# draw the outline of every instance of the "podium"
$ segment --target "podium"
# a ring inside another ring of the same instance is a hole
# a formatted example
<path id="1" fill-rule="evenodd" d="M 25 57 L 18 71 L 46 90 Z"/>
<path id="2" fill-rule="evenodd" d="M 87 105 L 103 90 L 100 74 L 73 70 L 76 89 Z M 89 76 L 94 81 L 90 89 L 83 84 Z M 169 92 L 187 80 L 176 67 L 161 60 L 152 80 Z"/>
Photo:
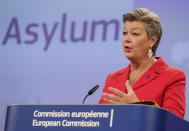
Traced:
<path id="1" fill-rule="evenodd" d="M 128 131 L 185 131 L 189 131 L 189 122 L 186 121 L 164 109 L 149 106 L 141 105 L 11 105 L 7 107 L 7 113 L 5 127 L 4 131 L 123 131 L 121 130 Z"/>

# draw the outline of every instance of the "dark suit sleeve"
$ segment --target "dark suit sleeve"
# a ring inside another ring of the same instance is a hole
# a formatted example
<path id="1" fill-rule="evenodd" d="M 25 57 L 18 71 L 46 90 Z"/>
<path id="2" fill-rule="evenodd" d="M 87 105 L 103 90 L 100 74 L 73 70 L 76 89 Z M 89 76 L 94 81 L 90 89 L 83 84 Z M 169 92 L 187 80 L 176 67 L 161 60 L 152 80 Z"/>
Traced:
<path id="1" fill-rule="evenodd" d="M 162 107 L 181 117 L 184 118 L 185 110 L 185 89 L 186 81 L 186 77 L 184 73 L 178 69 L 174 69 L 176 70 L 168 75 L 170 76 L 166 76 L 170 78 L 167 86 L 164 92 L 163 103 Z"/>

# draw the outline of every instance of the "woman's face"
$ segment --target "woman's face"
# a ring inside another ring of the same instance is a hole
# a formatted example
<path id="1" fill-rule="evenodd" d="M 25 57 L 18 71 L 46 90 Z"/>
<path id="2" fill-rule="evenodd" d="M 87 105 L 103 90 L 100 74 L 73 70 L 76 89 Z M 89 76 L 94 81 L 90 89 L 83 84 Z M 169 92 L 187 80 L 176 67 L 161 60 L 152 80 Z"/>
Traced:
<path id="1" fill-rule="evenodd" d="M 126 21 L 124 24 L 122 40 L 124 52 L 125 56 L 130 60 L 140 60 L 144 58 L 148 57 L 148 52 L 149 48 L 153 46 L 154 42 L 153 40 L 149 39 L 148 38 L 145 28 L 145 24 L 143 22 L 137 21 L 129 22 L 131 21 Z"/>

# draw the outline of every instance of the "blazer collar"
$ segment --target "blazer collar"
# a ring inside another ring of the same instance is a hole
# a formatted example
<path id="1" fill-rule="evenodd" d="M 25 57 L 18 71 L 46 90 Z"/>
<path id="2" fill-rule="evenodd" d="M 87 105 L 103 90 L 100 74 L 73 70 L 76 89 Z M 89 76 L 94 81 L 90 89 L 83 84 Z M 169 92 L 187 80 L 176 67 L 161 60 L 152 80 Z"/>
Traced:
<path id="1" fill-rule="evenodd" d="M 141 76 L 134 84 L 132 87 L 134 89 L 138 88 L 144 85 L 145 84 L 146 84 L 156 78 L 164 72 L 166 67 L 168 66 L 165 62 L 162 57 L 156 57 L 157 61 Z M 123 70 L 122 70 L 116 75 L 125 75 L 122 77 L 125 77 L 127 81 L 129 78 L 129 74 L 131 65 L 129 63 L 128 67 Z"/>
<path id="2" fill-rule="evenodd" d="M 162 57 L 156 57 L 157 61 L 141 76 L 134 84 L 132 88 L 135 89 L 136 89 L 146 84 L 155 79 L 163 73 L 168 65 L 166 64 Z"/>

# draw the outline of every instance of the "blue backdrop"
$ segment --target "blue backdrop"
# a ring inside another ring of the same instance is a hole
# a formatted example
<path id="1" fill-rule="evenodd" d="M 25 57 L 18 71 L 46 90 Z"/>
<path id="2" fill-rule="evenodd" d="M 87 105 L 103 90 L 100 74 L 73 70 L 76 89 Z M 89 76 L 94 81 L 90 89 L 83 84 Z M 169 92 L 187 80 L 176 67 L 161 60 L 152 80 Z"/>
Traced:
<path id="1" fill-rule="evenodd" d="M 122 15 L 130 10 L 143 7 L 148 8 L 158 14 L 161 20 L 163 28 L 163 36 L 157 52 L 157 56 L 162 56 L 168 64 L 183 69 L 187 76 L 186 101 L 187 106 L 185 119 L 189 121 L 189 91 L 188 87 L 189 65 L 189 37 L 188 39 L 189 21 L 188 9 L 189 2 L 186 0 L 178 1 L 164 0 L 121 0 L 117 1 L 113 0 L 97 0 L 93 1 L 85 0 L 39 0 L 35 1 L 31 0 L 19 0 L 15 1 L 9 0 L 1 0 L 0 5 L 0 86 L 0 130 L 3 129 L 6 111 L 6 106 L 10 104 L 80 104 L 90 88 L 99 83 L 100 89 L 94 95 L 87 99 L 86 103 L 96 104 L 100 98 L 106 77 L 109 73 L 125 67 L 129 62 L 124 56 L 121 43 L 122 21 Z"/>

